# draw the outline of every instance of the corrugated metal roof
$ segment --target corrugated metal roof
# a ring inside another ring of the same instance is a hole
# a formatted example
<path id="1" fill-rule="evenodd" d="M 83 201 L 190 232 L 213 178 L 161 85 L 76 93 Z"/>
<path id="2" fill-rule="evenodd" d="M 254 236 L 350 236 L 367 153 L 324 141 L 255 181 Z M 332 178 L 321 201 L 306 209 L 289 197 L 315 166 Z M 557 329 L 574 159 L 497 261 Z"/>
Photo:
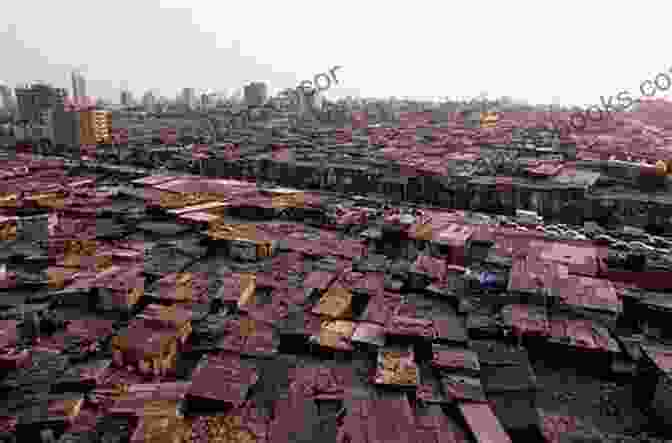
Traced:
<path id="1" fill-rule="evenodd" d="M 619 313 L 622 309 L 622 303 L 618 296 L 614 287 L 610 281 L 606 280 L 577 276 L 568 276 L 562 283 L 560 287 L 560 296 L 565 303 L 588 308 L 603 310 Z"/>
<path id="2" fill-rule="evenodd" d="M 567 267 L 550 261 L 540 261 L 536 257 L 523 255 L 521 254 L 519 257 L 515 258 L 512 267 L 508 287 L 508 291 L 517 291 L 534 292 L 551 288 L 559 288 L 562 283 L 567 276 Z"/>
<path id="3" fill-rule="evenodd" d="M 504 324 L 511 328 L 516 335 L 535 335 L 546 336 L 550 335 L 550 326 L 545 308 L 540 306 L 515 304 L 506 306 L 502 310 L 502 315 Z"/>
<path id="4" fill-rule="evenodd" d="M 600 273 L 601 258 L 606 257 L 607 247 L 600 247 L 588 242 L 582 244 L 578 242 L 571 243 L 569 242 L 547 242 L 540 251 L 539 256 L 543 261 L 551 261 L 566 265 L 570 273 L 591 276 L 596 276 Z"/>
<path id="5" fill-rule="evenodd" d="M 473 351 L 460 348 L 453 348 L 435 345 L 434 344 L 433 351 L 432 366 L 442 369 L 450 369 L 454 370 L 465 369 L 480 371 L 480 366 L 477 354 Z"/>
<path id="6" fill-rule="evenodd" d="M 619 353 L 620 349 L 617 343 L 606 328 L 591 320 L 578 320 L 552 319 L 550 322 L 550 336 L 558 339 L 569 338 L 570 344 L 579 348 L 597 351 Z"/>
<path id="7" fill-rule="evenodd" d="M 545 163 L 535 167 L 530 167 L 525 170 L 530 174 L 540 176 L 544 176 L 548 177 L 557 175 L 563 168 L 562 164 Z"/>
<path id="8" fill-rule="evenodd" d="M 511 439 L 505 431 L 497 418 L 492 411 L 489 405 L 480 403 L 460 403 L 459 408 L 478 443 L 511 443 Z"/>
<path id="9" fill-rule="evenodd" d="M 441 229 L 434 235 L 433 240 L 442 243 L 457 247 L 462 246 L 469 240 L 474 232 L 474 227 L 467 225 L 451 224 Z"/>

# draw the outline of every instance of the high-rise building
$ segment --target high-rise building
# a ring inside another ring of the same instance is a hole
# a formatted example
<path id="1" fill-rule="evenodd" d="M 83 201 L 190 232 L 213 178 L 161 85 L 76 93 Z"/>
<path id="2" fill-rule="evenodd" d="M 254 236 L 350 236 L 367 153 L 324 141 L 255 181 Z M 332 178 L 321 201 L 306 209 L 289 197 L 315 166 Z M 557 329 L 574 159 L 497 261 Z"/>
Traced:
<path id="1" fill-rule="evenodd" d="M 191 109 L 194 107 L 195 101 L 195 93 L 193 88 L 184 88 L 182 92 L 182 96 L 181 98 L 184 105 L 187 109 Z"/>
<path id="2" fill-rule="evenodd" d="M 320 108 L 316 103 L 318 94 L 309 94 L 305 93 L 302 89 L 298 88 L 296 90 L 296 98 L 298 102 L 296 106 L 298 117 L 301 119 L 311 119 L 315 118 L 315 111 Z"/>
<path id="3" fill-rule="evenodd" d="M 37 83 L 16 88 L 15 91 L 20 119 L 32 122 L 38 121 L 41 115 L 41 111 L 45 108 L 50 108 L 58 105 L 62 106 L 67 96 L 67 90 L 60 88 L 55 88 L 50 85 L 42 83 Z"/>
<path id="4" fill-rule="evenodd" d="M 121 93 L 120 98 L 120 102 L 122 106 L 132 106 L 133 104 L 133 99 L 132 94 L 130 91 L 126 90 L 122 90 Z"/>
<path id="5" fill-rule="evenodd" d="M 144 95 L 142 100 L 143 106 L 147 112 L 153 112 L 155 109 L 157 101 L 155 96 L 152 91 L 147 91 Z"/>
<path id="6" fill-rule="evenodd" d="M 80 113 L 76 112 L 66 111 L 63 107 L 55 107 L 52 115 L 53 133 L 53 145 L 72 146 L 79 146 L 80 142 L 79 136 L 80 134 Z"/>
<path id="7" fill-rule="evenodd" d="M 14 105 L 12 97 L 12 92 L 10 87 L 4 83 L 0 81 L 0 108 L 5 109 L 13 109 Z"/>
<path id="8" fill-rule="evenodd" d="M 210 105 L 211 98 L 210 94 L 206 93 L 202 93 L 200 99 L 200 101 L 201 107 L 206 108 Z"/>
<path id="9" fill-rule="evenodd" d="M 245 101 L 248 106 L 261 106 L 266 102 L 268 94 L 268 88 L 266 84 L 262 82 L 254 82 L 244 87 L 244 91 Z"/>
<path id="10" fill-rule="evenodd" d="M 86 81 L 83 75 L 78 71 L 72 71 L 72 96 L 74 99 L 86 97 Z"/>

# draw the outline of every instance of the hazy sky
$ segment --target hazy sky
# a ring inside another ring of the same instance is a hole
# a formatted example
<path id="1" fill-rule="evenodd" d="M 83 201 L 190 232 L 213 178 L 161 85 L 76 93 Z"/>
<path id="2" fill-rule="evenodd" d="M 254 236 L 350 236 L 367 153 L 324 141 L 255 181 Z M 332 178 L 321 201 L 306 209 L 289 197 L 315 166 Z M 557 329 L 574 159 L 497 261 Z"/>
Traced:
<path id="1" fill-rule="evenodd" d="M 350 95 L 411 97 L 474 96 L 486 90 L 491 97 L 501 95 L 547 103 L 559 96 L 560 103 L 599 104 L 601 95 L 615 95 L 626 88 L 638 97 L 640 83 L 672 68 L 672 56 L 667 51 L 669 21 L 672 2 L 646 0 L 617 2 L 602 0 L 524 0 L 463 2 L 418 0 L 407 2 L 341 0 L 334 2 L 287 0 L 280 2 L 221 2 L 209 0 L 117 0 L 112 2 L 69 0 L 62 2 L 4 2 L 0 18 L 0 78 L 12 86 L 22 81 L 45 80 L 70 89 L 69 70 L 81 66 L 87 79 L 87 94 L 119 101 L 119 90 L 125 83 L 138 96 L 150 88 L 157 88 L 162 95 L 173 98 L 182 87 L 231 91 L 249 81 L 268 81 L 274 90 L 291 86 L 340 64 L 339 83 L 328 92 L 331 97 Z"/>

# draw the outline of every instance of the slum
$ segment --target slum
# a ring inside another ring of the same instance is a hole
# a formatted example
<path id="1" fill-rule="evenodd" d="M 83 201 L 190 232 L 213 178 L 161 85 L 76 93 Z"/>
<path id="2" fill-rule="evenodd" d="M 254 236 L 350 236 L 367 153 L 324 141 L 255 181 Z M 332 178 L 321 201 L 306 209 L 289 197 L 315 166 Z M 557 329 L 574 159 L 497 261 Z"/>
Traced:
<path id="1" fill-rule="evenodd" d="M 503 115 L 495 127 L 467 128 L 458 121 L 438 124 L 421 112 L 389 128 L 364 122 L 346 129 L 264 134 L 279 143 L 253 142 L 254 132 L 220 146 L 197 146 L 192 163 L 163 173 L 88 159 L 68 159 L 5 151 L 0 170 L 0 256 L 0 438 L 8 442 L 296 442 L 331 441 L 342 443 L 411 442 L 497 443 L 520 442 L 662 442 L 671 438 L 672 404 L 672 278 L 666 164 L 643 162 L 658 154 L 644 142 L 621 160 L 586 157 L 602 150 L 575 137 L 564 141 L 529 116 Z M 633 136 L 621 126 L 616 133 Z"/>

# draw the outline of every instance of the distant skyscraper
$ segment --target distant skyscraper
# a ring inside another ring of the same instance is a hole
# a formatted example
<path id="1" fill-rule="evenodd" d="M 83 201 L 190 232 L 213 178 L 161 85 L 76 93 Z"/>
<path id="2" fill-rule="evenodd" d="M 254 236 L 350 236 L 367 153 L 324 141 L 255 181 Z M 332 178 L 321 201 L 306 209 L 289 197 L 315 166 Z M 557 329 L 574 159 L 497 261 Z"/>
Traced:
<path id="1" fill-rule="evenodd" d="M 143 104 L 144 109 L 149 112 L 153 112 L 156 105 L 156 98 L 152 91 L 147 91 L 144 95 L 142 100 Z"/>
<path id="2" fill-rule="evenodd" d="M 209 107 L 211 100 L 211 95 L 207 93 L 203 93 L 201 94 L 200 103 L 203 108 Z"/>
<path id="3" fill-rule="evenodd" d="M 50 85 L 46 84 L 34 84 L 21 87 L 15 89 L 19 114 L 21 119 L 33 122 L 40 120 L 42 114 L 42 110 L 46 108 L 50 108 L 58 105 L 62 106 L 67 96 L 67 91 L 60 88 L 54 88 Z"/>
<path id="4" fill-rule="evenodd" d="M 243 90 L 239 88 L 234 91 L 229 98 L 230 101 L 234 103 L 240 103 L 243 97 Z"/>
<path id="5" fill-rule="evenodd" d="M 298 99 L 297 107 L 296 107 L 299 118 L 304 119 L 311 119 L 315 117 L 315 111 L 320 107 L 317 105 L 318 99 L 318 94 L 308 94 L 298 89 L 296 96 Z"/>
<path id="6" fill-rule="evenodd" d="M 0 108 L 7 109 L 13 108 L 12 92 L 10 87 L 0 81 Z"/>
<path id="7" fill-rule="evenodd" d="M 86 81 L 83 75 L 78 71 L 72 71 L 72 97 L 75 99 L 81 97 L 86 97 Z"/>
<path id="8" fill-rule="evenodd" d="M 184 88 L 182 92 L 182 96 L 181 98 L 183 103 L 188 109 L 192 109 L 194 107 L 195 101 L 195 93 L 193 88 Z"/>
<path id="9" fill-rule="evenodd" d="M 244 91 L 245 101 L 248 106 L 259 106 L 265 103 L 267 99 L 268 92 L 268 88 L 266 84 L 261 82 L 254 82 L 244 87 Z"/>
<path id="10" fill-rule="evenodd" d="M 80 142 L 80 112 L 67 111 L 57 106 L 52 114 L 53 134 L 53 142 L 55 145 L 68 146 L 79 146 Z"/>
<path id="11" fill-rule="evenodd" d="M 126 90 L 122 90 L 120 98 L 120 102 L 122 106 L 131 106 L 133 101 L 132 95 L 130 91 Z"/>

